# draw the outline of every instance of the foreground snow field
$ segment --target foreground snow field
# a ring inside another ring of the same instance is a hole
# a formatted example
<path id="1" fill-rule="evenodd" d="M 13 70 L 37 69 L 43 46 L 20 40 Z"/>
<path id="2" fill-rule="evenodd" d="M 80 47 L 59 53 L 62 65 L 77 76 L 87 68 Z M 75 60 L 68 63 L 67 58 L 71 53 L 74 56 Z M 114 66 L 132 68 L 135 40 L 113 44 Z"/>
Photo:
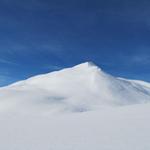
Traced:
<path id="1" fill-rule="evenodd" d="M 84 63 L 71 68 L 70 68 L 59 71 L 33 77 L 24 81 L 21 81 L 6 87 L 0 88 L 0 150 L 149 150 L 150 148 L 150 101 L 150 83 L 139 81 L 123 79 L 114 77 L 104 72 L 99 68 L 93 64 L 89 63 Z"/>
<path id="2" fill-rule="evenodd" d="M 126 106 L 122 107 L 102 109 L 98 111 L 85 112 L 81 113 L 72 113 L 60 115 L 45 116 L 33 115 L 25 115 L 0 116 L 0 149 L 3 150 L 149 150 L 150 148 L 150 110 L 150 104 L 137 104 L 139 105 Z"/>

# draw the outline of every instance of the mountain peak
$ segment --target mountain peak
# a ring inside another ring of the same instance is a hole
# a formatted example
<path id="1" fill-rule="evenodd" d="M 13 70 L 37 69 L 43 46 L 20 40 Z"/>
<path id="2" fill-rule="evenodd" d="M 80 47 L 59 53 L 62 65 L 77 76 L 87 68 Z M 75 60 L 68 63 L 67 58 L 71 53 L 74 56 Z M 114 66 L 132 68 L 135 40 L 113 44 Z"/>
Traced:
<path id="1" fill-rule="evenodd" d="M 68 111 L 73 112 L 81 112 L 91 110 L 101 109 L 101 107 L 106 106 L 115 106 L 135 104 L 149 102 L 150 100 L 150 87 L 148 83 L 146 83 L 117 78 L 110 75 L 104 72 L 97 66 L 92 62 L 86 62 L 76 66 L 58 71 L 53 72 L 53 73 L 35 76 L 24 81 L 19 82 L 10 86 L 0 89 L 0 100 L 2 100 L 0 108 L 0 112 L 3 111 L 16 111 L 20 112 L 20 110 L 29 111 L 35 111 L 39 112 L 40 111 L 44 113 Z"/>
<path id="2" fill-rule="evenodd" d="M 96 64 L 91 61 L 86 62 L 82 63 L 73 67 L 78 68 L 92 68 L 90 67 L 94 68 L 93 67 L 98 69 L 101 70 L 101 68 L 99 68 Z"/>

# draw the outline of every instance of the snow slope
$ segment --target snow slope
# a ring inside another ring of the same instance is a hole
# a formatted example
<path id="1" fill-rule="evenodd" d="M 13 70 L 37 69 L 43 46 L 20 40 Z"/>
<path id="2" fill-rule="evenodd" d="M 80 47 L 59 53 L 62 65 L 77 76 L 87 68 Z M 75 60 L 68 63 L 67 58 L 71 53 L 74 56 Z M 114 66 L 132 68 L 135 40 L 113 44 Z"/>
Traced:
<path id="1" fill-rule="evenodd" d="M 36 113 L 38 112 L 42 113 L 76 112 L 82 112 L 92 110 L 96 110 L 100 109 L 105 106 L 119 106 L 150 102 L 150 84 L 144 82 L 128 80 L 114 77 L 104 72 L 98 67 L 92 63 L 87 62 L 74 67 L 65 69 L 47 74 L 36 76 L 28 79 L 0 89 L 0 112 L 15 112 L 30 113 L 31 111 Z"/>
<path id="2" fill-rule="evenodd" d="M 60 115 L 38 116 L 40 115 L 18 115 L 8 116 L 0 115 L 0 149 L 3 150 L 149 150 L 150 148 L 150 114 L 150 104 L 140 104 L 128 106 L 111 108 L 107 109 L 103 109 L 96 111 L 90 111 L 82 113 L 71 113 Z"/>
<path id="3" fill-rule="evenodd" d="M 104 72 L 99 68 L 93 64 L 89 63 L 84 63 L 77 66 L 59 71 L 33 77 L 24 81 L 21 81 L 6 87 L 0 89 L 0 150 L 149 150 L 150 148 L 150 114 L 150 84 L 143 81 L 130 80 L 114 77 Z"/>

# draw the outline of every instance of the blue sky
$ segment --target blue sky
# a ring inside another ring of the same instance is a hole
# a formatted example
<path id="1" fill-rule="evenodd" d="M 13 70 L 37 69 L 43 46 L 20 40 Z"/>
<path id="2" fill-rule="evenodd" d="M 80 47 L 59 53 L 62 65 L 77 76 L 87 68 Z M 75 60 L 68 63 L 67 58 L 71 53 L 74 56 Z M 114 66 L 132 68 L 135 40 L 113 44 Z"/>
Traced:
<path id="1" fill-rule="evenodd" d="M 92 61 L 101 67 L 103 70 L 116 76 L 120 76 L 128 78 L 150 81 L 150 8 L 150 0 L 95 0 L 17 0 L 1 0 L 0 3 L 0 87 L 16 81 L 24 79 L 37 74 L 44 73 L 75 65 L 87 61 Z"/>

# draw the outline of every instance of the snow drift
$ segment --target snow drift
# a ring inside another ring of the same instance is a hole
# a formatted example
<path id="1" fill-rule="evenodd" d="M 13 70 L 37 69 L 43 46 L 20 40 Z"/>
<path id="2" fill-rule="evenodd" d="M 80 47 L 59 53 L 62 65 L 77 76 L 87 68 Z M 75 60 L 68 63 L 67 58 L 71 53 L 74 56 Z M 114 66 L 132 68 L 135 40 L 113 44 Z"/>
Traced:
<path id="1" fill-rule="evenodd" d="M 0 150 L 149 150 L 150 148 L 150 129 L 149 131 L 150 123 L 150 103 L 146 103 L 150 101 L 150 84 L 143 81 L 130 80 L 114 77 L 104 72 L 92 63 L 84 63 L 74 67 L 43 75 L 36 76 L 23 81 L 21 81 L 6 87 L 0 88 Z M 116 106 L 125 106 L 123 107 L 114 107 Z M 73 112 L 79 112 L 77 113 L 71 113 Z"/>
<path id="2" fill-rule="evenodd" d="M 87 62 L 77 66 L 46 74 L 33 77 L 23 81 L 21 81 L 6 87 L 0 88 L 0 112 L 22 112 L 27 113 L 32 111 L 37 112 L 47 113 L 56 112 L 81 112 L 91 110 L 96 110 L 102 107 L 107 106 L 121 106 L 128 105 L 132 104 L 145 103 L 150 101 L 150 84 L 142 81 L 136 81 L 128 80 L 121 78 L 114 77 L 108 74 L 103 71 L 97 66 L 92 63 Z"/>

